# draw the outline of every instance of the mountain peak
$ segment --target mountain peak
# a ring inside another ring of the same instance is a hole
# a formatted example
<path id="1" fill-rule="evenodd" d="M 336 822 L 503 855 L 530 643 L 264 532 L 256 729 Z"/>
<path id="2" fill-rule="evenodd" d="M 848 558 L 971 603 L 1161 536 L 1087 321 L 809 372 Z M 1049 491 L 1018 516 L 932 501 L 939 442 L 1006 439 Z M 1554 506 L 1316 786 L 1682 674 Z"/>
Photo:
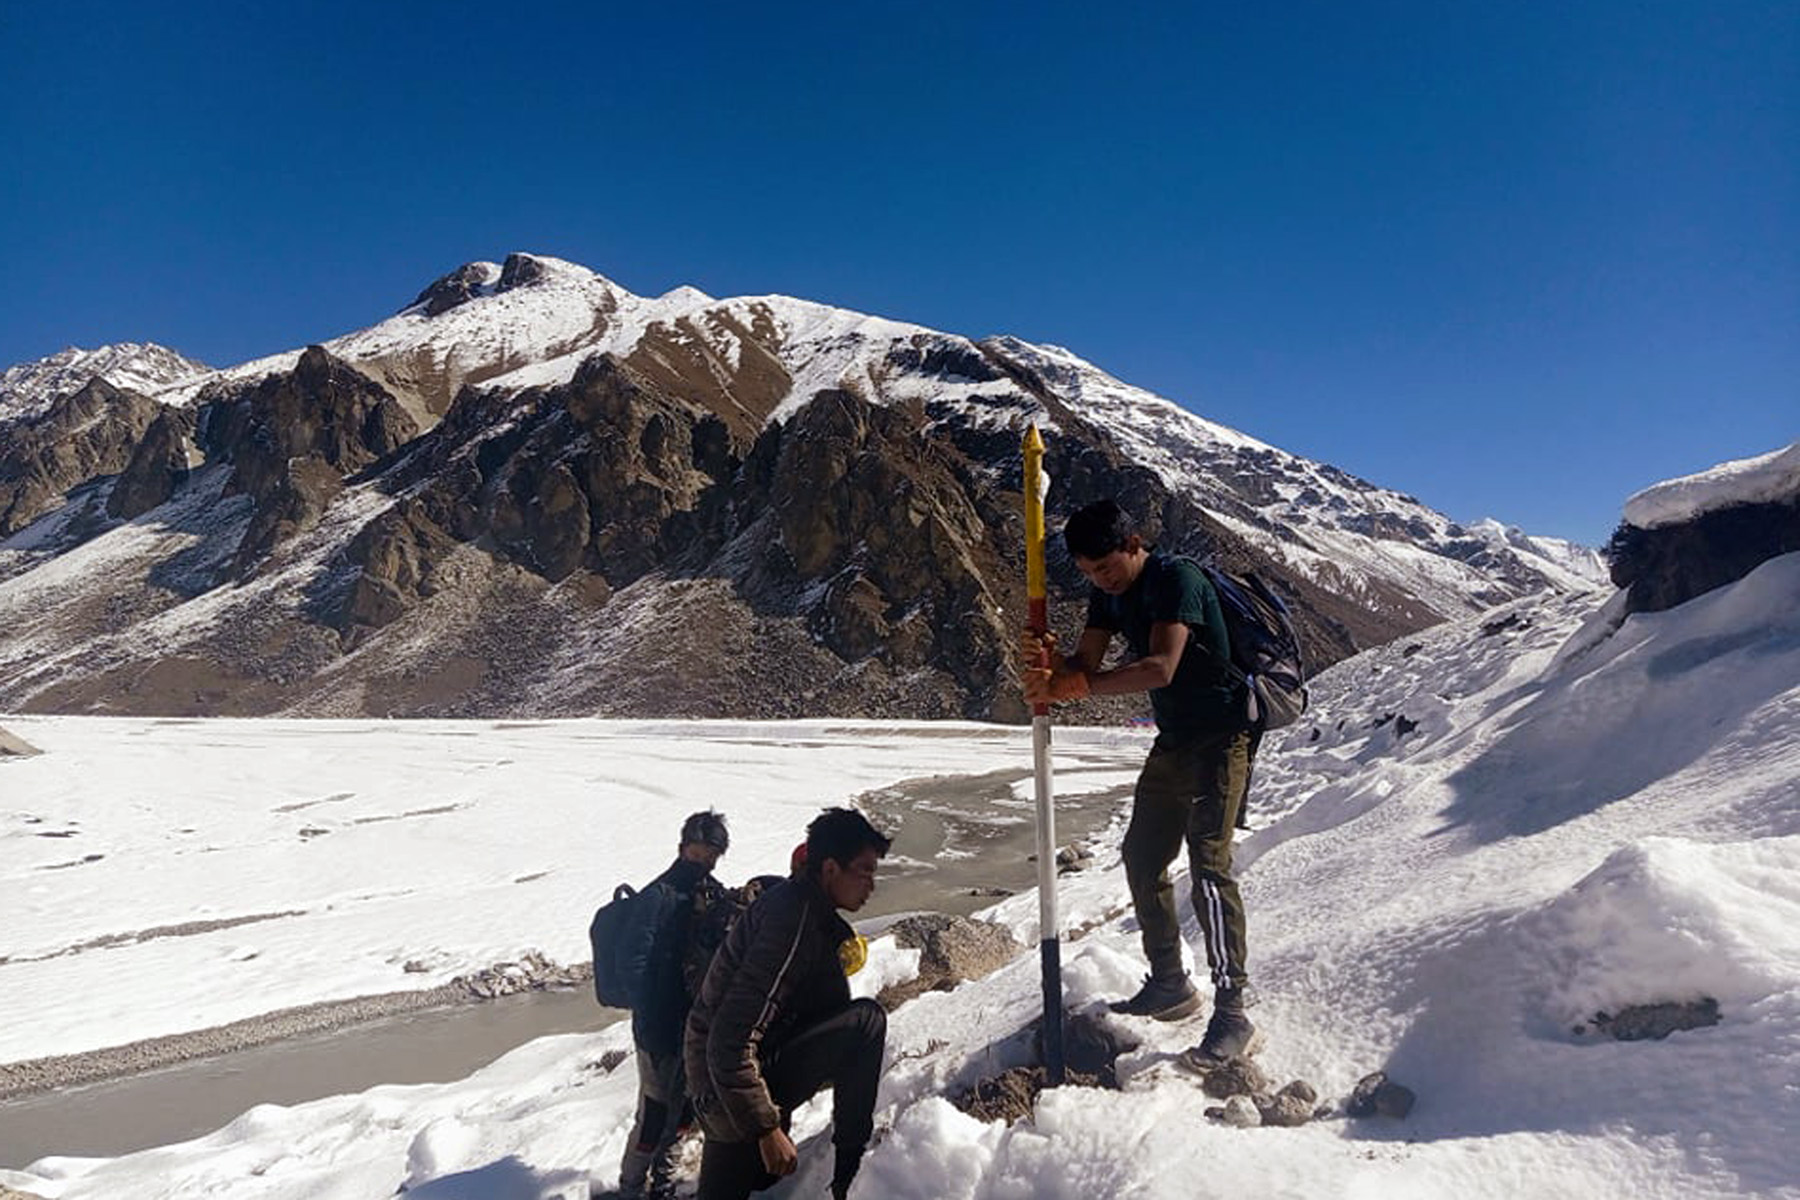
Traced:
<path id="1" fill-rule="evenodd" d="M 0 424 L 32 417 L 44 411 L 59 397 L 77 392 L 95 378 L 102 378 L 115 387 L 151 394 L 211 371 L 209 366 L 156 343 L 123 342 L 103 345 L 91 350 L 71 346 L 38 360 L 11 366 L 0 372 Z"/>
<path id="2" fill-rule="evenodd" d="M 543 285 L 566 285 L 578 288 L 591 288 L 597 284 L 603 290 L 622 295 L 626 291 L 589 268 L 556 257 L 524 252 L 513 252 L 500 264 L 484 260 L 471 261 L 440 277 L 420 291 L 400 313 L 436 317 L 473 300 Z"/>

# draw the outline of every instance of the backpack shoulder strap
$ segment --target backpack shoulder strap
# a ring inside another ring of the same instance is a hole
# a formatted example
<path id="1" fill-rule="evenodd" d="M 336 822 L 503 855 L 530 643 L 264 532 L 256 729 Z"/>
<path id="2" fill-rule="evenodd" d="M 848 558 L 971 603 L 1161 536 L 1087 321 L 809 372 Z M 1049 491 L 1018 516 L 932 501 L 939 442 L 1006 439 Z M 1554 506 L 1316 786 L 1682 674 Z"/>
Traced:
<path id="1" fill-rule="evenodd" d="M 1231 622 L 1231 608 L 1226 588 L 1229 582 L 1217 566 L 1215 557 L 1210 555 L 1204 560 L 1185 554 L 1167 556 L 1171 562 L 1188 564 L 1197 568 L 1206 582 L 1213 590 L 1222 611 L 1225 615 L 1228 639 L 1228 653 L 1222 658 L 1213 652 L 1209 646 L 1199 643 L 1200 649 L 1216 662 L 1221 664 L 1231 679 L 1238 685 L 1247 685 L 1249 681 L 1245 673 L 1230 656 L 1229 641 Z"/>

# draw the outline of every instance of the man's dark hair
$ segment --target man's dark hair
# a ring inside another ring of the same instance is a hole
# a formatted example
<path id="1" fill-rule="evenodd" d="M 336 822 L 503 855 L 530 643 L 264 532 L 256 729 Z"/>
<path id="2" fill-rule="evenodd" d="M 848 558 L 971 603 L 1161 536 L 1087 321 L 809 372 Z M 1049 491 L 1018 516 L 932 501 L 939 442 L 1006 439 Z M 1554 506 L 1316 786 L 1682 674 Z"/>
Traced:
<path id="1" fill-rule="evenodd" d="M 892 840 L 876 829 L 863 814 L 853 808 L 835 807 L 826 809 L 807 826 L 805 870 L 810 877 L 818 877 L 827 858 L 837 861 L 841 867 L 846 867 L 867 848 L 874 848 L 879 856 L 885 856 Z"/>
<path id="2" fill-rule="evenodd" d="M 1128 538 L 1137 532 L 1131 519 L 1113 499 L 1103 499 L 1089 504 L 1076 511 L 1069 519 L 1064 528 L 1064 544 L 1071 554 L 1084 559 L 1095 560 L 1125 548 Z"/>
<path id="3" fill-rule="evenodd" d="M 730 840 L 724 817 L 712 809 L 690 814 L 681 826 L 680 841 L 682 845 L 701 844 L 714 848 L 722 854 L 728 850 Z"/>

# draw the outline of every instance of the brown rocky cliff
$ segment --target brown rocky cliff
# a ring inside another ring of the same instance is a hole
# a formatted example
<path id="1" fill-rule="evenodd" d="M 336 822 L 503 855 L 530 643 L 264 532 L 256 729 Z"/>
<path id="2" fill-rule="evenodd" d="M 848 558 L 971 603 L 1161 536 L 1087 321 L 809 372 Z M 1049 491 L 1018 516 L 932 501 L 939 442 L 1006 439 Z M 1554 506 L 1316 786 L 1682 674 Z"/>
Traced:
<path id="1" fill-rule="evenodd" d="M 1022 719 L 1011 647 L 1025 610 L 1016 370 L 1004 371 L 981 354 L 922 343 L 897 347 L 882 370 L 956 380 L 959 401 L 874 403 L 854 390 L 822 391 L 774 425 L 751 418 L 769 398 L 754 387 L 694 382 L 678 358 L 590 358 L 568 384 L 505 395 L 465 386 L 437 424 L 422 435 L 389 391 L 315 346 L 289 372 L 204 398 L 196 441 L 230 475 L 214 521 L 192 516 L 192 529 L 219 541 L 186 552 L 194 570 L 219 562 L 223 579 L 284 581 L 203 632 L 183 661 L 209 665 L 205 686 L 179 697 L 181 711 L 468 715 L 809 716 Z M 1040 387 L 1060 432 L 1052 439 L 1053 531 L 1077 505 L 1104 494 L 1122 498 L 1160 544 L 1266 570 L 1270 563 Z M 1339 658 L 1375 619 L 1303 580 L 1287 580 L 1316 661 Z M 153 689 L 132 683 L 143 669 L 126 663 L 44 692 L 44 704 L 156 712 L 183 683 Z M 141 439 L 120 511 L 140 508 L 168 492 L 186 448 L 172 425 Z M 1079 628 L 1087 586 L 1052 537 L 1052 619 L 1066 635 Z M 320 522 L 350 487 L 373 516 L 338 533 Z M 1107 721 L 1143 710 L 1141 698 L 1090 702 L 1073 719 Z"/>
<path id="2" fill-rule="evenodd" d="M 306 349 L 292 372 L 272 375 L 232 393 L 213 397 L 200 418 L 201 440 L 209 456 L 234 464 L 226 494 L 246 494 L 254 502 L 254 512 L 231 569 L 241 578 L 281 542 L 315 525 L 343 486 L 343 479 L 400 448 L 419 433 L 417 424 L 388 392 L 317 345 Z"/>
<path id="3" fill-rule="evenodd" d="M 101 477 L 115 475 L 127 469 L 135 449 L 164 408 L 157 401 L 95 378 L 77 391 L 58 399 L 37 419 L 9 426 L 0 435 L 0 538 L 15 533 L 58 504 L 71 489 Z"/>
<path id="4" fill-rule="evenodd" d="M 170 500 L 177 489 L 189 477 L 194 417 L 188 410 L 166 409 L 157 415 L 132 453 L 130 460 L 118 479 L 108 499 L 107 512 L 110 517 L 128 520 L 150 511 Z"/>

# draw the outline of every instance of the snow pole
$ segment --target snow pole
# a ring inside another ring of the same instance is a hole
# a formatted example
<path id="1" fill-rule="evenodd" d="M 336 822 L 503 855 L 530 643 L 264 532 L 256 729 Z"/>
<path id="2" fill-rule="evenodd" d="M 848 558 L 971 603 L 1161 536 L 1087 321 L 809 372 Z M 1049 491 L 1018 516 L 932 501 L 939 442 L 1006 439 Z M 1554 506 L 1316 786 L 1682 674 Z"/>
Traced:
<path id="1" fill-rule="evenodd" d="M 1032 734 L 1035 780 L 1040 938 L 1044 1008 L 1042 1039 L 1046 1086 L 1061 1087 L 1065 1073 L 1060 951 L 1056 890 L 1056 847 L 1049 704 L 1033 705 Z M 1045 447 L 1035 422 L 1028 427 L 1023 443 L 1028 613 L 1027 628 L 1040 635 L 1048 633 L 1044 503 L 1050 481 L 1042 465 Z M 1047 650 L 1037 665 L 1050 667 Z"/>

